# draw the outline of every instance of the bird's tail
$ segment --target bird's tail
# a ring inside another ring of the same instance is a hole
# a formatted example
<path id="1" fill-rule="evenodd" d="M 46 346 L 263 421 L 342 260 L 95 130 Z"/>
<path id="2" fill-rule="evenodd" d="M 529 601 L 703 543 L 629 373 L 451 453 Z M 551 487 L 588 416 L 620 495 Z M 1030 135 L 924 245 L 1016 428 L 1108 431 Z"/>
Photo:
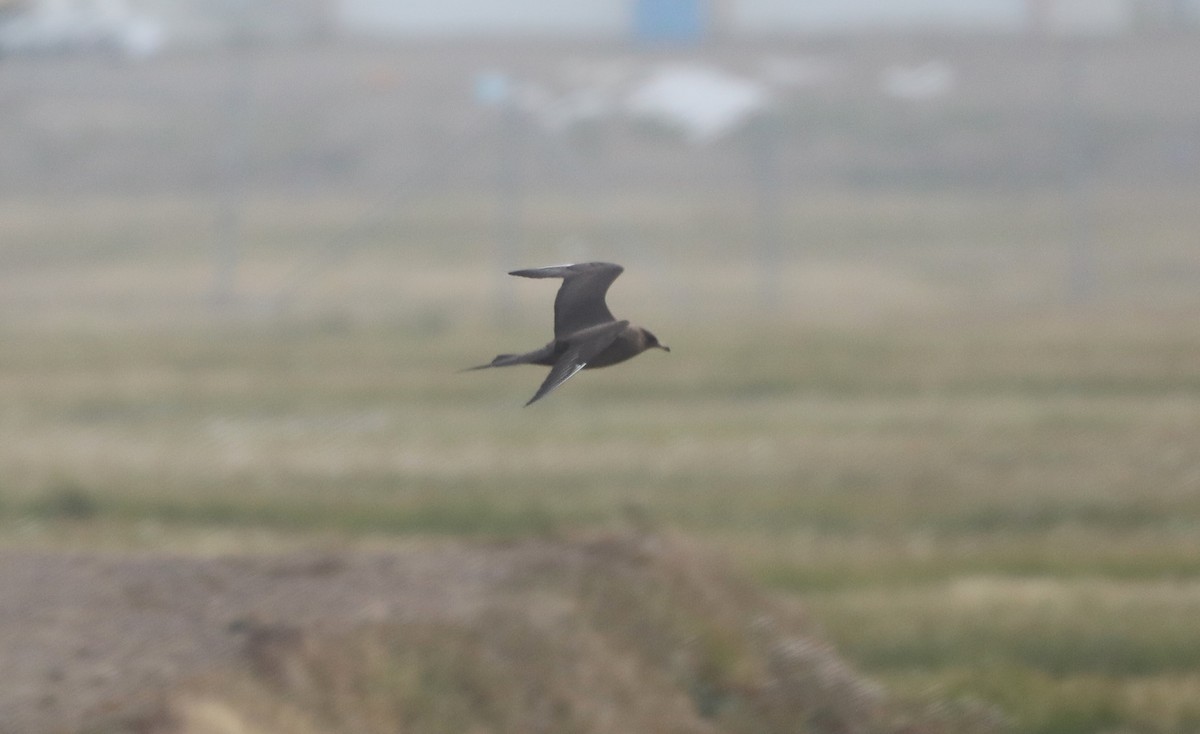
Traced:
<path id="1" fill-rule="evenodd" d="M 497 356 L 489 363 L 467 368 L 463 371 L 470 371 L 484 369 L 494 367 L 501 367 L 522 364 L 528 362 L 523 358 L 527 355 L 507 354 L 502 354 Z"/>

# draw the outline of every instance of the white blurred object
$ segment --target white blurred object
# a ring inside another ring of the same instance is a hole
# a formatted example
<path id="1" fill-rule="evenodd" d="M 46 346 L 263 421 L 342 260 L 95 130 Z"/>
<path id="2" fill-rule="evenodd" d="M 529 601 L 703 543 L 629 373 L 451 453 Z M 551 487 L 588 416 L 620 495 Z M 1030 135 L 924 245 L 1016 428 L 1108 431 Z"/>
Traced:
<path id="1" fill-rule="evenodd" d="M 497 106 L 508 102 L 512 94 L 512 81 L 507 73 L 498 70 L 488 69 L 477 73 L 474 78 L 473 91 L 475 100 L 480 104 L 486 106 Z"/>
<path id="2" fill-rule="evenodd" d="M 610 94 L 604 90 L 596 88 L 583 88 L 571 91 L 555 99 L 549 99 L 536 111 L 538 119 L 546 129 L 552 132 L 563 132 L 576 126 L 606 119 L 612 115 L 614 107 Z"/>
<path id="3" fill-rule="evenodd" d="M 911 100 L 928 100 L 944 96 L 955 88 L 957 81 L 957 75 L 953 67 L 938 59 L 913 66 L 893 65 L 885 68 L 881 74 L 880 85 L 883 92 L 890 97 Z"/>
<path id="4" fill-rule="evenodd" d="M 148 58 L 159 54 L 166 45 L 167 35 L 165 29 L 162 24 L 152 19 L 141 16 L 132 16 L 125 20 L 114 37 L 116 47 L 127 57 L 137 59 Z"/>
<path id="5" fill-rule="evenodd" d="M 146 58 L 159 52 L 166 43 L 165 28 L 154 19 L 131 12 L 124 0 L 93 0 L 89 2 L 71 2 L 67 0 L 43 0 L 26 12 L 12 18 L 0 26 L 0 53 L 18 55 L 67 53 L 93 51 L 114 51 L 131 58 Z"/>
<path id="6" fill-rule="evenodd" d="M 766 107 L 770 101 L 770 92 L 764 84 L 699 65 L 670 64 L 660 67 L 632 89 L 624 101 L 625 111 L 632 116 L 652 120 L 680 130 L 690 142 L 701 144 L 711 142 L 730 132 Z"/>
<path id="7" fill-rule="evenodd" d="M 619 58 L 593 59 L 570 58 L 559 68 L 557 88 L 565 90 L 556 94 L 547 91 L 537 107 L 526 108 L 548 132 L 562 133 L 578 126 L 601 121 L 616 116 L 619 112 L 618 100 L 626 83 L 636 72 L 636 64 L 628 59 Z"/>

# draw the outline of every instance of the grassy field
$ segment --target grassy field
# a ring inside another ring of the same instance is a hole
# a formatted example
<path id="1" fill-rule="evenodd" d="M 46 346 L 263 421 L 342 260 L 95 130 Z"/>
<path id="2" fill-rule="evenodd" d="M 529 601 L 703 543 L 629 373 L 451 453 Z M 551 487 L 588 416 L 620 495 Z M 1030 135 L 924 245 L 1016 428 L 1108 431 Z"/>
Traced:
<path id="1" fill-rule="evenodd" d="M 1096 273 L 1106 290 L 1083 305 L 1061 295 L 1061 259 L 1019 231 L 1046 231 L 1044 207 L 1037 199 L 949 203 L 902 198 L 796 204 L 795 224 L 835 234 L 865 217 L 901 244 L 882 250 L 859 231 L 844 237 L 866 245 L 800 253 L 779 270 L 775 304 L 762 304 L 756 269 L 701 239 L 695 251 L 617 252 L 630 268 L 611 294 L 614 310 L 652 328 L 674 351 L 576 378 L 543 404 L 521 409 L 543 375 L 533 368 L 463 374 L 458 369 L 545 339 L 553 287 L 502 278 L 483 245 L 439 250 L 458 231 L 475 243 L 487 220 L 462 222 L 436 201 L 400 223 L 420 231 L 420 240 L 387 244 L 388 230 L 330 261 L 321 243 L 354 220 L 354 206 L 331 200 L 298 207 L 265 200 L 251 209 L 237 302 L 218 308 L 205 300 L 213 263 L 194 247 L 203 212 L 185 202 L 159 202 L 151 214 L 122 201 L 100 200 L 34 216 L 17 204 L 0 211 L 9 238 L 0 371 L 0 542 L 10 547 L 131 548 L 205 553 L 367 543 L 414 535 L 514 537 L 628 525 L 671 528 L 716 548 L 766 588 L 799 600 L 840 651 L 903 698 L 984 701 L 1003 709 L 1015 731 L 1051 734 L 1114 731 L 1184 734 L 1200 726 L 1200 331 L 1194 318 L 1196 255 L 1175 232 L 1195 230 L 1180 199 L 1111 200 Z M 521 265 L 561 260 L 555 229 L 579 225 L 568 212 L 535 228 Z M 278 301 L 294 272 L 316 273 L 295 301 Z M 659 209 L 625 219 L 650 232 Z M 1177 229 L 1149 238 L 1164 210 Z M 1122 245 L 1131 233 L 1154 245 L 1136 253 Z M 955 248 L 960 237 L 978 242 L 968 255 Z"/>
<path id="2" fill-rule="evenodd" d="M 137 66 L 79 58 L 9 59 L 0 69 L 4 100 L 0 214 L 0 547 L 204 554 L 395 547 L 460 538 L 571 538 L 638 527 L 710 548 L 787 607 L 795 602 L 840 652 L 899 699 L 947 707 L 1024 734 L 1189 734 L 1200 729 L 1200 257 L 1195 165 L 1196 97 L 1178 69 L 1195 67 L 1196 44 L 1180 37 L 1057 45 L 1044 40 L 867 38 L 697 50 L 701 59 L 748 73 L 756 63 L 815 60 L 835 81 L 783 95 L 776 218 L 763 225 L 764 127 L 700 149 L 624 123 L 557 136 L 538 128 L 519 144 L 522 191 L 498 191 L 506 145 L 494 111 L 474 104 L 468 91 L 479 70 L 502 69 L 553 92 L 586 70 L 647 69 L 671 56 L 605 47 L 318 45 L 221 57 L 182 53 Z M 546 401 L 521 409 L 544 375 L 532 367 L 461 374 L 460 369 L 548 339 L 553 285 L 507 278 L 505 270 L 584 258 L 616 260 L 628 267 L 608 299 L 615 313 L 651 328 L 674 351 L 577 377 Z M 429 669 L 459 732 L 480 722 L 474 687 L 531 685 L 473 663 L 496 640 L 438 626 L 416 629 L 413 648 L 330 670 L 374 691 Z M 912 105 L 879 94 L 882 69 L 943 59 L 962 83 L 947 98 Z M 624 628 L 676 601 L 616 585 L 628 608 L 593 608 L 585 626 Z M 266 718 L 279 731 L 325 730 L 305 717 L 362 699 L 278 703 Z M 648 636 L 689 637 L 695 626 L 727 619 L 704 608 L 681 629 L 653 628 Z M 623 697 L 631 685 L 622 657 L 605 658 L 607 682 Z M 223 703 L 201 697 L 188 714 L 217 731 Z M 569 634 L 546 649 L 573 665 L 581 649 Z M 719 630 L 711 631 L 713 660 L 731 662 Z M 347 649 L 384 646 L 367 629 Z M 537 649 L 524 620 L 500 615 Z M 243 680 L 213 683 L 235 701 Z M 754 245 L 773 226 L 778 252 Z M 586 709 L 560 680 L 556 695 Z M 737 663 L 714 677 L 737 683 Z M 793 731 L 792 709 L 773 722 Z M 701 562 L 680 556 L 665 571 Z M 241 134 L 248 161 L 234 164 Z"/>

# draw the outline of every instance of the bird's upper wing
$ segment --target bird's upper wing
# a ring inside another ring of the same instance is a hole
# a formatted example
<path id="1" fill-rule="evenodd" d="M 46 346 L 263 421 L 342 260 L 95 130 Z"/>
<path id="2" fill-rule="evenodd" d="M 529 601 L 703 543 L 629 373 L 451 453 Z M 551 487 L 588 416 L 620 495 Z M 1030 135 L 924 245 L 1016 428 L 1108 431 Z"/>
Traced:
<path id="1" fill-rule="evenodd" d="M 620 265 L 601 262 L 592 262 L 513 271 L 509 274 L 532 278 L 562 278 L 563 282 L 556 295 L 554 328 L 555 338 L 561 340 L 590 327 L 615 321 L 605 302 L 605 295 L 610 285 L 624 271 Z"/>
<path id="2" fill-rule="evenodd" d="M 526 407 L 545 396 L 583 369 L 590 360 L 612 344 L 630 322 L 622 320 L 613 322 L 589 329 L 577 335 L 569 341 L 567 350 L 560 356 L 535 394 L 526 404 Z"/>

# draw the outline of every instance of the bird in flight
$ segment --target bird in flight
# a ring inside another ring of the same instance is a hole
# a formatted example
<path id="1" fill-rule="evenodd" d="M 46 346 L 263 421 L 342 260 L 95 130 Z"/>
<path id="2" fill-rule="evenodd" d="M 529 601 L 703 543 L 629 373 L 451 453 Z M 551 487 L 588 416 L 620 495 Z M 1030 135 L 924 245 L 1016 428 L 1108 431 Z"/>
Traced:
<path id="1" fill-rule="evenodd" d="M 662 345 L 652 333 L 625 320 L 616 320 L 606 305 L 605 294 L 612 283 L 624 270 L 619 264 L 593 262 L 511 271 L 510 275 L 531 278 L 562 278 L 554 306 L 554 339 L 541 348 L 524 354 L 500 354 L 487 364 L 467 368 L 473 370 L 522 364 L 534 364 L 552 367 L 549 374 L 526 405 L 536 402 L 583 369 L 598 368 L 625 361 L 651 348 L 657 348 L 669 352 L 669 347 Z"/>

